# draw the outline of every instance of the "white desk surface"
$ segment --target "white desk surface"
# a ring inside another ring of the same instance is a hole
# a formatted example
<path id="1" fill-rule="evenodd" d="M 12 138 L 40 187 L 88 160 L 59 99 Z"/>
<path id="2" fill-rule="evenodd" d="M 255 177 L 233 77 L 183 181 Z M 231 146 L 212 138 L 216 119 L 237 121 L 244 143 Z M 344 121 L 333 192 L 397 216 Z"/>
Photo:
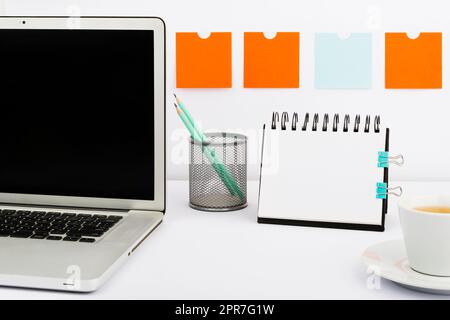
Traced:
<path id="1" fill-rule="evenodd" d="M 413 299 L 448 298 L 408 290 L 382 279 L 380 290 L 368 289 L 366 283 L 368 276 L 360 260 L 360 254 L 370 245 L 381 241 L 400 238 L 401 234 L 395 200 L 392 196 L 386 222 L 386 231 L 382 233 L 376 232 L 342 230 L 259 224 L 256 222 L 257 182 L 249 183 L 249 206 L 244 210 L 226 213 L 209 213 L 193 210 L 188 207 L 188 184 L 182 181 L 169 181 L 168 186 L 168 209 L 164 222 L 130 258 L 128 262 L 97 292 L 86 294 L 78 294 L 25 289 L 0 288 L 0 300 L 7 299 Z M 401 182 L 406 195 L 450 192 L 450 182 L 425 183 Z"/>

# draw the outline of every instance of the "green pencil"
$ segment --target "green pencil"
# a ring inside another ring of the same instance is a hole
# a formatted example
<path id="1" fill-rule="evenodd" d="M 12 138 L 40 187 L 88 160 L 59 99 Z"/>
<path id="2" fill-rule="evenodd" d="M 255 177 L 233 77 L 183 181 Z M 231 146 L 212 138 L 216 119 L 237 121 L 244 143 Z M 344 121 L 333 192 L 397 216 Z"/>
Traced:
<path id="1" fill-rule="evenodd" d="M 233 184 L 230 180 L 231 177 L 227 176 L 227 173 L 223 165 L 218 160 L 214 155 L 214 151 L 208 147 L 203 145 L 203 140 L 198 132 L 194 128 L 184 112 L 175 104 L 174 104 L 177 112 L 180 118 L 190 133 L 193 139 L 198 142 L 202 143 L 202 150 L 205 155 L 229 191 L 233 195 L 238 194 L 241 199 L 243 198 L 243 194 L 238 187 L 239 192 L 235 191 L 237 186 Z"/>
<path id="2" fill-rule="evenodd" d="M 174 92 L 174 96 L 177 104 L 186 116 L 189 121 L 194 129 L 195 130 L 197 131 L 202 139 L 202 140 L 206 140 L 207 138 L 201 131 L 196 124 L 193 118 L 185 106 L 183 102 L 179 99 L 175 93 Z"/>
<path id="3" fill-rule="evenodd" d="M 214 150 L 210 150 L 211 152 L 211 156 L 214 158 L 215 162 L 218 166 L 220 170 L 226 179 L 222 181 L 227 184 L 227 188 L 231 184 L 231 189 L 235 191 L 230 193 L 234 194 L 237 193 L 242 201 L 244 195 L 237 184 L 234 178 L 230 174 L 224 165 L 217 158 Z M 178 105 L 190 123 L 194 131 L 196 131 L 198 135 L 201 139 L 201 141 L 206 141 L 207 137 L 203 133 L 197 125 L 182 101 L 181 101 L 174 92 L 174 97 L 175 97 Z"/>

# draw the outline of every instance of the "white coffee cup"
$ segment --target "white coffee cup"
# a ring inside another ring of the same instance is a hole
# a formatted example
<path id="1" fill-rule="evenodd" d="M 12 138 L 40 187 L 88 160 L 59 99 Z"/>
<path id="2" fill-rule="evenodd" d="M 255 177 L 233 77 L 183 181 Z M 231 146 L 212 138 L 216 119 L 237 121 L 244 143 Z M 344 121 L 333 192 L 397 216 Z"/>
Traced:
<path id="1" fill-rule="evenodd" d="M 419 197 L 404 198 L 399 201 L 399 209 L 400 221 L 403 233 L 406 250 L 410 267 L 415 271 L 434 276 L 450 276 L 450 213 L 435 213 L 418 210 L 414 208 L 435 206 L 444 207 L 450 207 L 450 196 L 423 196 Z"/>

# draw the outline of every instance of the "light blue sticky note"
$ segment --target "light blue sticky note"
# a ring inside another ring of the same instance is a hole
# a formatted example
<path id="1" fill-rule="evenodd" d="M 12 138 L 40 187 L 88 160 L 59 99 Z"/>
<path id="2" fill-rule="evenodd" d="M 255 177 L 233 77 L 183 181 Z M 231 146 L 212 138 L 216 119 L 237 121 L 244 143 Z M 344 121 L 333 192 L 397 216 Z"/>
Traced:
<path id="1" fill-rule="evenodd" d="M 372 34 L 368 33 L 353 33 L 347 38 L 341 38 L 337 33 L 316 33 L 315 38 L 315 87 L 321 89 L 335 89 L 370 88 L 372 83 Z"/>

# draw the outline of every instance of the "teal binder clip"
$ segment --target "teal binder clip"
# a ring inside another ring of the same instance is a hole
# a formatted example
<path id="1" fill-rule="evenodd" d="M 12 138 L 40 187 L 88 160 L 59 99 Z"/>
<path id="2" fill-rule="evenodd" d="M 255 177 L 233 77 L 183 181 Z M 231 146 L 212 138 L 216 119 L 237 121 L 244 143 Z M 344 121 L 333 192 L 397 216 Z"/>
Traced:
<path id="1" fill-rule="evenodd" d="M 379 199 L 387 199 L 387 195 L 391 194 L 392 195 L 398 196 L 398 197 L 402 195 L 403 192 L 402 187 L 398 186 L 399 187 L 389 188 L 388 189 L 387 183 L 382 182 L 378 182 L 376 186 L 376 198 Z"/>
<path id="2" fill-rule="evenodd" d="M 387 198 L 388 190 L 387 183 L 378 182 L 377 184 L 376 191 L 376 198 L 379 199 L 385 199 Z"/>
<path id="3" fill-rule="evenodd" d="M 378 167 L 381 168 L 388 168 L 389 166 L 389 152 L 384 151 L 380 151 L 379 153 L 378 151 Z"/>
<path id="4" fill-rule="evenodd" d="M 404 159 L 403 155 L 389 156 L 389 152 L 385 151 L 381 151 L 379 152 L 378 153 L 378 167 L 381 168 L 388 168 L 390 163 L 400 166 L 404 165 Z"/>

